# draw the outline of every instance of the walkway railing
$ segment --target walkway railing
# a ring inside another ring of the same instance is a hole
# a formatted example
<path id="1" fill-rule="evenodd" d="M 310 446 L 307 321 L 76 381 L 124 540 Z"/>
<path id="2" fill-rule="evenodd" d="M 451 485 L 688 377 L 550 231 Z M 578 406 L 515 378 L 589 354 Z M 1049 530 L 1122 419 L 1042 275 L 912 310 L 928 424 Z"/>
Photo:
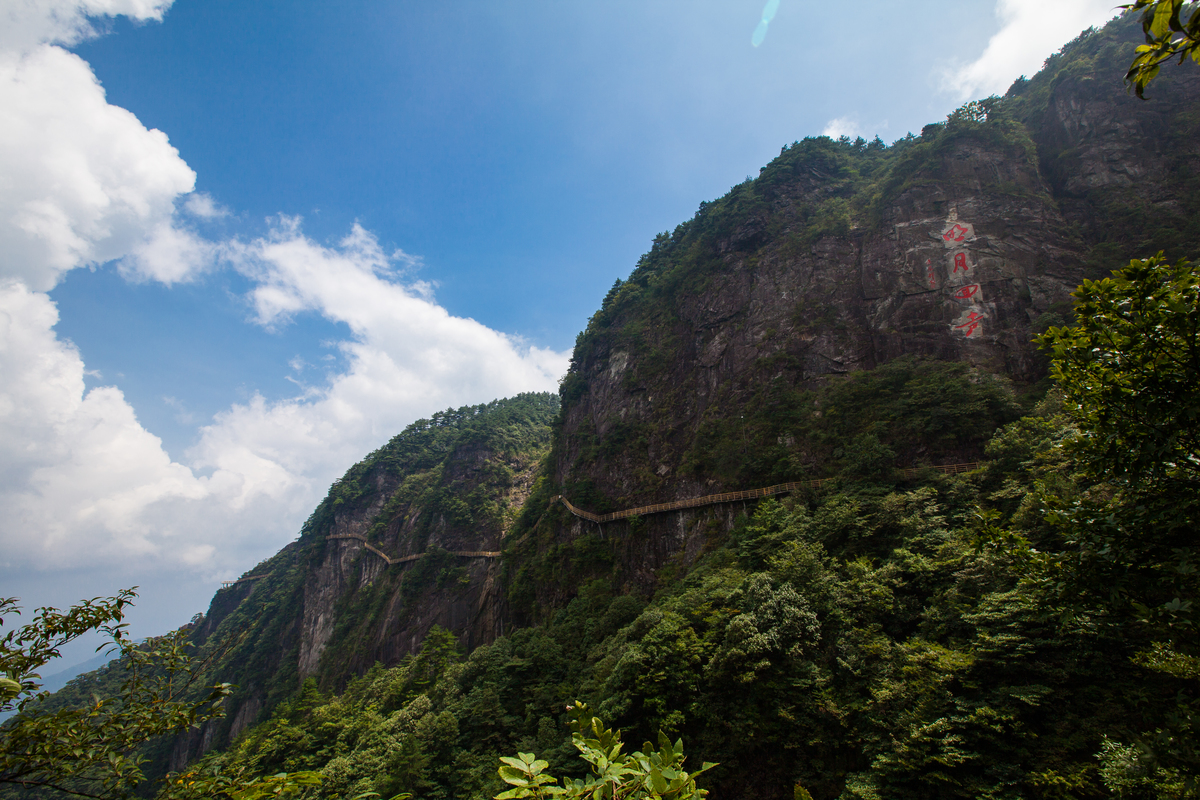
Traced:
<path id="1" fill-rule="evenodd" d="M 359 541 L 363 544 L 364 548 L 383 559 L 389 565 L 407 563 L 417 560 L 427 554 L 424 553 L 414 554 L 393 558 L 369 543 L 364 536 L 357 534 L 337 534 L 326 537 L 328 540 L 345 539 L 351 539 Z M 502 556 L 500 551 L 447 551 L 451 555 L 472 558 L 494 558 Z"/>
<path id="2" fill-rule="evenodd" d="M 555 496 L 550 502 L 561 502 L 573 515 L 597 523 L 609 522 L 631 517 L 730 502 L 776 496 L 810 488 L 817 488 L 837 478 L 825 478 L 779 484 L 762 488 L 723 493 L 633 508 L 605 514 L 596 514 L 577 508 L 561 495 Z M 351 539 L 361 542 L 364 548 L 381 558 L 389 565 L 413 562 L 427 554 L 414 554 L 393 558 L 369 543 L 362 534 L 336 534 L 327 537 L 328 540 Z M 910 478 L 930 469 L 946 474 L 958 474 L 972 471 L 980 466 L 979 462 L 904 469 L 900 471 L 903 477 Z M 497 558 L 503 554 L 498 551 L 447 551 L 450 555 L 473 558 Z M 241 580 L 251 580 L 260 576 L 253 576 Z M 230 585 L 235 582 L 225 582 Z"/>
<path id="3" fill-rule="evenodd" d="M 817 488 L 836 479 L 825 478 L 779 484 L 762 488 L 723 493 L 639 507 L 603 514 L 596 514 L 577 508 L 561 495 L 555 496 L 550 502 L 559 501 L 575 516 L 599 523 L 608 522 L 631 517 L 730 502 L 788 494 L 802 489 Z M 900 471 L 904 478 L 913 477 L 928 469 L 947 474 L 956 474 L 968 472 L 979 467 L 979 462 L 906 469 Z"/>
<path id="4" fill-rule="evenodd" d="M 264 574 L 248 576 L 232 581 L 222 581 L 221 584 L 223 588 L 225 588 L 239 584 L 244 582 L 251 581 L 267 577 L 273 573 L 266 573 Z"/>

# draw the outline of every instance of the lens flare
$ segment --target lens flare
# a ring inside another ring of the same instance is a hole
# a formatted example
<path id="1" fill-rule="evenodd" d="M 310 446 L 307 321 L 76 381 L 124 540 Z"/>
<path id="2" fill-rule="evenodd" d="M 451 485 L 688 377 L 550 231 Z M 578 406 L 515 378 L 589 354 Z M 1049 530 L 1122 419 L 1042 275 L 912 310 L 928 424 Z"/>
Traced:
<path id="1" fill-rule="evenodd" d="M 758 24 L 752 35 L 751 43 L 753 47 L 757 47 L 764 41 L 768 28 L 768 22 L 765 19 Z"/>
<path id="2" fill-rule="evenodd" d="M 762 12 L 760 21 L 753 33 L 751 43 L 753 47 L 758 47 L 764 41 L 767 34 L 770 22 L 774 19 L 780 4 L 780 0 L 767 0 Z"/>

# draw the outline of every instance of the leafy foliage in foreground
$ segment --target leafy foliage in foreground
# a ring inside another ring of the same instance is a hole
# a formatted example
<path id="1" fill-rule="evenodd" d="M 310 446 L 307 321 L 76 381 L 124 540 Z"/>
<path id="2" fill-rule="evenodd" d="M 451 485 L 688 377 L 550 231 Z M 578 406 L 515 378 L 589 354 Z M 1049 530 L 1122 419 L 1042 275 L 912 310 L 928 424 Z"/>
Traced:
<path id="1" fill-rule="evenodd" d="M 122 619 L 135 594 L 128 589 L 113 597 L 86 601 L 64 612 L 49 608 L 39 609 L 29 624 L 10 630 L 0 643 L 0 710 L 23 712 L 0 728 L 0 790 L 44 790 L 84 797 L 130 797 L 143 777 L 141 745 L 153 738 L 174 733 L 222 714 L 221 703 L 231 690 L 226 683 L 195 692 L 192 686 L 199 667 L 186 652 L 188 645 L 184 631 L 139 643 L 130 639 Z M 97 628 L 107 635 L 119 653 L 120 687 L 113 697 L 99 698 L 77 707 L 43 708 L 38 669 L 59 655 L 60 647 Z M 0 599 L 0 615 L 20 613 L 14 598 Z"/>
<path id="2" fill-rule="evenodd" d="M 564 780 L 562 787 L 545 771 L 549 764 L 531 754 L 519 753 L 517 757 L 501 757 L 500 778 L 514 787 L 496 796 L 495 800 L 517 800 L 523 798 L 591 798 L 595 800 L 617 800 L 622 797 L 631 800 L 696 800 L 709 794 L 696 786 L 695 777 L 717 765 L 706 762 L 700 770 L 690 773 L 683 769 L 684 760 L 682 739 L 673 743 L 661 732 L 657 749 L 647 741 L 641 750 L 624 755 L 620 732 L 607 728 L 599 718 L 589 716 L 587 705 L 577 702 L 567 710 L 574 715 L 572 743 L 591 767 L 591 774 L 584 779 Z"/>
<path id="3" fill-rule="evenodd" d="M 1180 64 L 1189 58 L 1200 65 L 1200 6 L 1193 4 L 1188 9 L 1184 0 L 1135 0 L 1124 8 L 1142 12 L 1142 28 L 1147 42 L 1137 48 L 1137 54 L 1126 75 L 1126 80 L 1135 90 L 1138 97 L 1144 97 L 1145 88 L 1159 73 L 1162 65 L 1177 56 Z"/>

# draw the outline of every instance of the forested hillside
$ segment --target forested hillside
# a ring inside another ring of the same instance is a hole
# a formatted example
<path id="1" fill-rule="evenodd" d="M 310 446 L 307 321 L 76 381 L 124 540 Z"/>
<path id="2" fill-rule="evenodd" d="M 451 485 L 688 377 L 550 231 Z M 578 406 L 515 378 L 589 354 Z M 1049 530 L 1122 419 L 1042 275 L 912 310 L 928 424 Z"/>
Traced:
<path id="1" fill-rule="evenodd" d="M 380 660 L 393 664 L 420 647 L 431 627 L 456 627 L 463 650 L 493 639 L 502 631 L 504 606 L 498 583 L 500 543 L 533 483 L 533 471 L 546 451 L 558 401 L 553 395 L 528 394 L 477 406 L 448 410 L 418 421 L 348 471 L 307 520 L 298 539 L 217 593 L 206 615 L 198 615 L 187 633 L 205 667 L 205 679 L 235 684 L 225 716 L 153 747 L 151 773 L 160 775 L 236 737 L 261 714 L 293 695 L 307 677 L 336 689 Z M 115 692 L 124 678 L 121 664 L 117 662 L 78 679 L 52 698 L 51 708 L 86 700 L 92 692 Z"/>
<path id="2" fill-rule="evenodd" d="M 1195 597 L 1195 578 L 1167 582 L 1145 570 L 1174 568 L 1170 548 L 1185 543 L 1198 519 L 1194 489 L 1173 485 L 1116 494 L 1065 453 L 1061 443 L 1077 434 L 1056 390 L 1030 414 L 1003 427 L 986 445 L 987 464 L 969 475 L 898 482 L 879 472 L 846 473 L 834 486 L 739 513 L 730 536 L 649 599 L 614 592 L 612 580 L 593 579 L 543 625 L 520 630 L 466 655 L 444 631 L 428 637 L 420 653 L 389 669 L 379 665 L 338 693 L 322 692 L 314 681 L 210 764 L 257 774 L 316 769 L 326 778 L 316 797 L 348 797 L 365 790 L 430 797 L 488 797 L 505 788 L 494 773 L 499 755 L 538 752 L 556 773 L 578 771 L 565 728 L 567 703 L 581 698 L 637 742 L 661 732 L 684 738 L 692 762 L 719 761 L 705 784 L 718 797 L 905 797 L 1107 797 L 1106 783 L 1139 789 L 1149 773 L 1134 744 L 1154 741 L 1157 731 L 1189 736 L 1196 681 L 1152 661 L 1158 636 L 1190 632 L 1191 609 L 1157 620 L 1137 610 Z M 1163 514 L 1165 502 L 1184 502 L 1129 563 L 1096 546 L 1110 531 L 1081 531 L 1075 514 L 1124 516 L 1133 494 Z M 1104 582 L 1129 578 L 1131 566 L 1143 571 L 1140 585 L 1122 585 L 1123 597 L 1112 603 Z M 1061 582 L 1070 576 L 1094 590 L 1065 599 Z M 1161 753 L 1165 765 L 1176 767 L 1179 753 Z M 1077 573 L 1070 561 L 1093 559 Z M 1065 563 L 1034 563 L 1064 556 Z"/>

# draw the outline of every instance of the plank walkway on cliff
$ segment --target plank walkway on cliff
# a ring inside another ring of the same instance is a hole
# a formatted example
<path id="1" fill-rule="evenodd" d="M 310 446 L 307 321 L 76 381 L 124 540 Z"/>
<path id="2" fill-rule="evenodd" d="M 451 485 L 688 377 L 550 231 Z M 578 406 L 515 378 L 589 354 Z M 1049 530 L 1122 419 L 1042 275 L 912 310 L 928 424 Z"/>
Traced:
<path id="1" fill-rule="evenodd" d="M 328 540 L 349 539 L 360 541 L 366 549 L 380 557 L 389 565 L 412 562 L 422 557 L 425 553 L 414 554 L 393 558 L 369 543 L 364 536 L 357 534 L 335 534 L 327 537 Z M 497 551 L 446 551 L 451 555 L 463 557 L 490 558 L 500 557 L 501 552 Z"/>
<path id="2" fill-rule="evenodd" d="M 577 508 L 560 494 L 551 499 L 551 503 L 560 502 L 575 516 L 597 523 L 608 522 L 642 515 L 780 495 L 808 488 L 817 488 L 837 478 L 826 478 L 780 484 L 762 488 L 723 493 L 633 508 L 605 514 L 596 514 Z M 389 565 L 413 562 L 426 554 L 420 553 L 393 558 L 372 545 L 361 534 L 335 534 L 327 537 L 328 540 L 350 539 L 361 542 L 364 548 L 380 557 Z M 945 474 L 957 474 L 972 471 L 980 466 L 979 462 L 966 463 L 904 469 L 899 471 L 904 478 L 911 478 L 927 470 L 932 470 Z M 496 558 L 503 554 L 498 551 L 447 551 L 450 555 L 475 558 Z M 253 576 L 241 580 L 251 580 L 260 576 Z"/>
<path id="3" fill-rule="evenodd" d="M 559 501 L 575 516 L 594 522 L 600 523 L 649 514 L 786 494 L 802 489 L 817 488 L 837 478 L 826 478 L 780 484 L 762 488 L 723 493 L 622 510 L 605 514 L 596 514 L 577 508 L 561 495 L 555 496 L 551 502 Z M 904 478 L 911 478 L 929 469 L 946 474 L 956 474 L 968 472 L 979 467 L 979 462 L 905 469 L 899 471 Z"/>
<path id="4" fill-rule="evenodd" d="M 239 579 L 231 581 L 222 581 L 221 584 L 223 588 L 225 588 L 245 582 L 256 580 L 267 577 L 273 573 L 263 573 L 265 574 L 254 575 L 243 577 Z"/>

